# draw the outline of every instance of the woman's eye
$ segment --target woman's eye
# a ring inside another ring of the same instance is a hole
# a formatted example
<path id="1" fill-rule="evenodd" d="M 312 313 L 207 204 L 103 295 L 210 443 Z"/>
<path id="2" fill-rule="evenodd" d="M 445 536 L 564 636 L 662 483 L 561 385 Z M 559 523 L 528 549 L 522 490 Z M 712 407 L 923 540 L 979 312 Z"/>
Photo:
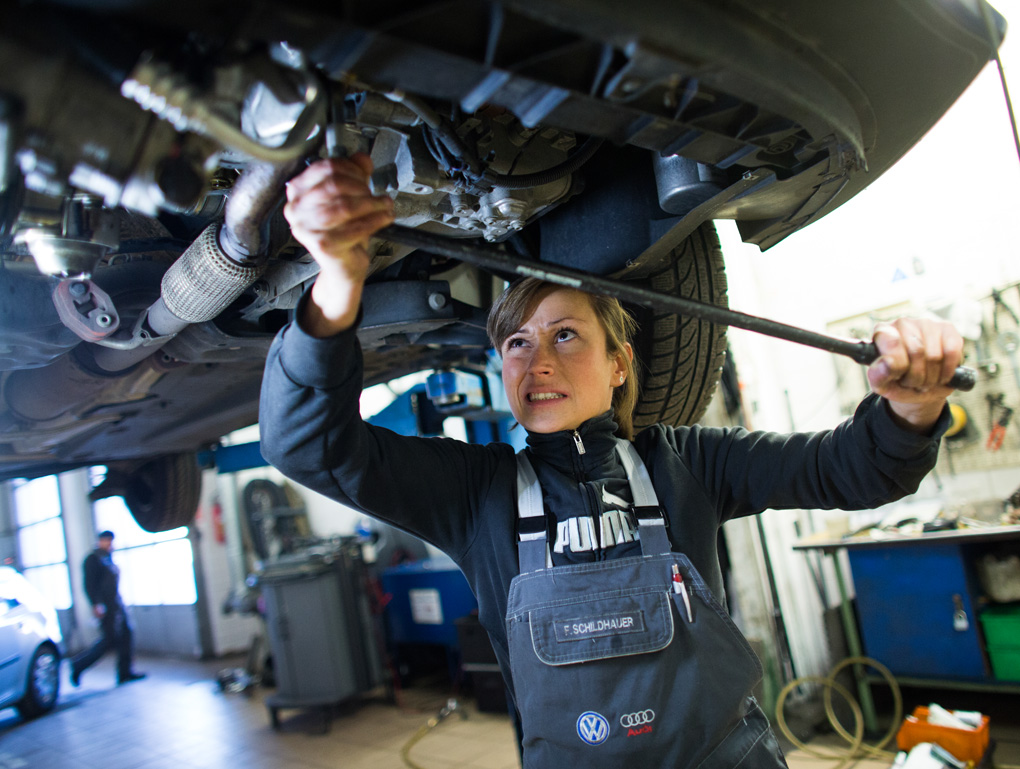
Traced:
<path id="1" fill-rule="evenodd" d="M 520 338 L 512 338 L 505 343 L 505 348 L 509 350 L 515 348 L 522 346 L 524 344 L 524 340 Z"/>
<path id="2" fill-rule="evenodd" d="M 559 330 L 556 335 L 556 341 L 569 341 L 577 336 L 576 332 L 573 329 L 565 328 Z"/>

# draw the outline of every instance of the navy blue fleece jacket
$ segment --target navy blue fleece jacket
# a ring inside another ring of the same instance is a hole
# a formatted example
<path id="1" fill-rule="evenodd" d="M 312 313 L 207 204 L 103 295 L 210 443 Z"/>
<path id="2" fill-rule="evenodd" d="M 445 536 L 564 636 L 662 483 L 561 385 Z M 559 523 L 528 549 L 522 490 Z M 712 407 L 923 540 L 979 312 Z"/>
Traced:
<path id="1" fill-rule="evenodd" d="M 361 353 L 354 328 L 328 339 L 315 339 L 293 322 L 280 332 L 268 355 L 262 391 L 260 422 L 264 457 L 296 482 L 416 535 L 449 554 L 463 570 L 479 602 L 480 621 L 488 631 L 508 682 L 510 681 L 504 620 L 510 582 L 519 572 L 516 539 L 516 463 L 513 449 L 506 444 L 472 445 L 452 439 L 406 437 L 363 422 L 359 410 L 362 375 Z M 830 431 L 784 435 L 733 428 L 653 426 L 641 432 L 634 442 L 648 469 L 668 523 L 673 550 L 686 554 L 721 602 L 723 590 L 717 550 L 717 530 L 727 519 L 782 508 L 865 509 L 912 494 L 936 461 L 939 439 L 948 421 L 945 411 L 931 438 L 897 428 L 879 397 L 867 396 L 854 415 Z M 637 554 L 639 546 L 630 539 L 634 520 L 625 510 L 630 497 L 625 474 L 612 448 L 615 425 L 610 412 L 585 422 L 579 429 L 586 453 L 579 454 L 571 432 L 529 436 L 527 449 L 543 488 L 556 564 Z"/>

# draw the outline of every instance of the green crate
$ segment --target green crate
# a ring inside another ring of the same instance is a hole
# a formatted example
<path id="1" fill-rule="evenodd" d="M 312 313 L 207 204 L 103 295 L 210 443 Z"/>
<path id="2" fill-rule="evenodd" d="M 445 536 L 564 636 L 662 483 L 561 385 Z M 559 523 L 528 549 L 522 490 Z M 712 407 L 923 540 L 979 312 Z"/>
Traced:
<path id="1" fill-rule="evenodd" d="M 1013 605 L 1009 606 L 996 606 L 985 609 L 979 616 L 984 630 L 985 639 L 987 647 L 1011 647 L 1020 650 L 1020 606 Z"/>
<path id="2" fill-rule="evenodd" d="M 993 672 L 994 678 L 1003 681 L 1020 681 L 1020 647 L 987 647 Z"/>

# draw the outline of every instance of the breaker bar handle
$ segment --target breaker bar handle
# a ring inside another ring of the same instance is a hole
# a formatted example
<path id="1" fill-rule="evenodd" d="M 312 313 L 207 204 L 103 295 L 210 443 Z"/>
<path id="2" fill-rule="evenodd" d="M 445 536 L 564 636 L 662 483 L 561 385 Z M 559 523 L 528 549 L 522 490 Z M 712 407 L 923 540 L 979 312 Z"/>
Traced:
<path id="1" fill-rule="evenodd" d="M 628 303 L 742 329 L 845 356 L 863 365 L 869 365 L 880 357 L 875 345 L 870 342 L 841 339 L 722 307 L 654 291 L 562 266 L 523 260 L 494 247 L 484 247 L 480 245 L 394 225 L 385 228 L 376 233 L 378 238 L 454 259 L 499 272 L 534 278 L 588 292 L 609 296 Z M 977 373 L 973 368 L 959 366 L 947 385 L 961 391 L 970 391 L 976 385 Z"/>

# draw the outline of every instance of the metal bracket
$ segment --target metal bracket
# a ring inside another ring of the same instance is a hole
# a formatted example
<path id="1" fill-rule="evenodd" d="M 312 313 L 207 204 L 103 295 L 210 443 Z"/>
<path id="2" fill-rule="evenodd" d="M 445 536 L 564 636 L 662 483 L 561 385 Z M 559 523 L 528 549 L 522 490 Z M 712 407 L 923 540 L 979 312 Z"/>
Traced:
<path id="1" fill-rule="evenodd" d="M 110 296 L 91 280 L 64 279 L 57 283 L 52 296 L 53 302 L 62 323 L 84 341 L 94 343 L 100 343 L 119 329 L 121 320 Z"/>
<path id="2" fill-rule="evenodd" d="M 132 350 L 142 347 L 157 347 L 163 345 L 175 337 L 176 333 L 160 336 L 155 335 L 147 323 L 150 308 L 146 308 L 139 316 L 133 326 L 130 337 L 120 339 L 108 338 L 94 340 L 96 344 L 113 349 L 122 350 Z"/>

